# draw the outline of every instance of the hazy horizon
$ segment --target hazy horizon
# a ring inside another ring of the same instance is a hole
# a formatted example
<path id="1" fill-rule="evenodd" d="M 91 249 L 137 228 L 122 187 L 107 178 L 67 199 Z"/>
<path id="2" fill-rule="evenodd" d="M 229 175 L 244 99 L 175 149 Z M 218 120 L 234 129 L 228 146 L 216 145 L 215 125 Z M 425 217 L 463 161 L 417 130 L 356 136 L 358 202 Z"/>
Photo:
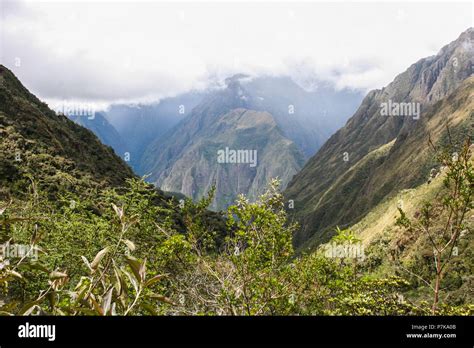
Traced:
<path id="1" fill-rule="evenodd" d="M 199 90 L 214 86 L 233 74 L 244 73 L 252 75 L 289 76 L 303 87 L 308 88 L 316 81 L 329 81 L 339 89 L 346 88 L 366 91 L 384 86 L 413 63 L 421 58 L 437 54 L 440 49 L 472 25 L 472 4 L 465 2 L 401 3 L 308 2 L 300 3 L 243 2 L 221 3 L 175 3 L 156 1 L 133 3 L 122 1 L 118 2 L 26 1 L 7 1 L 1 5 L 2 27 L 1 61 L 17 75 L 31 91 L 52 106 L 66 101 L 93 103 L 98 110 L 117 103 L 150 103 L 194 89 Z"/>

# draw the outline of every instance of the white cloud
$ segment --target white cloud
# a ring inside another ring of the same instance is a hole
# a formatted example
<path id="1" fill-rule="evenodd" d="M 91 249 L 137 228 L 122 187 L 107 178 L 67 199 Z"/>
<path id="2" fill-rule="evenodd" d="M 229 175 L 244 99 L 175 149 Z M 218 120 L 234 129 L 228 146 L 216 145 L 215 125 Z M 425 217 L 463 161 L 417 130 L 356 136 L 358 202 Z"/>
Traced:
<path id="1" fill-rule="evenodd" d="M 119 101 L 151 101 L 193 88 L 203 88 L 210 82 L 238 72 L 275 74 L 310 75 L 334 81 L 339 88 L 346 87 L 368 89 L 382 87 L 420 58 L 437 53 L 439 49 L 472 25 L 472 4 L 467 2 L 379 3 L 268 3 L 225 3 L 137 2 L 117 1 L 97 2 L 31 1 L 19 3 L 7 0 L 2 2 L 1 47 L 2 63 L 13 70 L 32 92 L 49 101 L 68 99 L 92 102 L 103 105 Z M 14 63 L 16 57 L 21 58 L 21 67 L 16 67 Z"/>

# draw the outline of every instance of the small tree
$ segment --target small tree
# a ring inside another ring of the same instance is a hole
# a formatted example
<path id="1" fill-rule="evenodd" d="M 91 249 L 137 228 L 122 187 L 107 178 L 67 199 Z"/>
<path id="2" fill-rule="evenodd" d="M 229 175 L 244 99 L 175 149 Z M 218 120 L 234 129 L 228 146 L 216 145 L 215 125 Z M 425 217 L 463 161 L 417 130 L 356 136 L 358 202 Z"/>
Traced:
<path id="1" fill-rule="evenodd" d="M 296 227 L 293 223 L 288 225 L 282 195 L 278 190 L 279 182 L 275 178 L 270 184 L 268 190 L 254 203 L 249 203 L 245 197 L 240 196 L 235 205 L 229 208 L 229 230 L 233 231 L 227 242 L 229 259 L 232 265 L 234 272 L 233 284 L 229 284 L 226 294 L 236 305 L 238 313 L 250 315 L 276 314 L 281 303 L 287 303 L 290 295 L 288 287 L 283 284 L 281 275 L 285 272 L 293 253 L 292 240 L 292 235 Z"/>
<path id="2" fill-rule="evenodd" d="M 436 313 L 438 305 L 441 282 L 444 272 L 452 257 L 462 231 L 466 229 L 465 220 L 467 213 L 473 208 L 474 176 L 470 139 L 467 139 L 462 147 L 460 153 L 444 151 L 438 156 L 446 171 L 444 182 L 445 189 L 441 192 L 442 197 L 431 202 L 425 202 L 421 208 L 421 212 L 415 219 L 411 220 L 403 210 L 399 208 L 400 216 L 397 221 L 398 224 L 408 229 L 412 232 L 426 235 L 430 244 L 433 248 L 433 253 L 435 268 L 435 274 L 433 294 L 432 314 Z"/>

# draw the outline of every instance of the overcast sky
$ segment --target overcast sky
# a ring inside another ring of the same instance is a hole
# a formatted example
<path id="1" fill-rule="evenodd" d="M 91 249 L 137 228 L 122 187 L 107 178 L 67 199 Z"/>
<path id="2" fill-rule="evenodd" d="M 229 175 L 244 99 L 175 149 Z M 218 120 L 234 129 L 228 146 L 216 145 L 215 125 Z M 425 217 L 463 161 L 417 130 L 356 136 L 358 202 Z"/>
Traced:
<path id="1" fill-rule="evenodd" d="M 370 89 L 382 87 L 420 58 L 436 54 L 441 47 L 456 39 L 460 33 L 473 25 L 473 11 L 471 2 L 375 3 L 295 3 L 245 2 L 206 3 L 126 2 L 15 1 L 1 0 L 1 21 L 0 54 L 2 63 L 12 70 L 32 92 L 50 104 L 63 100 L 72 100 L 106 105 L 115 102 L 147 102 L 195 88 L 202 88 L 233 73 L 244 72 L 254 74 L 289 74 L 302 83 L 316 78 L 331 80 L 339 87 Z"/>

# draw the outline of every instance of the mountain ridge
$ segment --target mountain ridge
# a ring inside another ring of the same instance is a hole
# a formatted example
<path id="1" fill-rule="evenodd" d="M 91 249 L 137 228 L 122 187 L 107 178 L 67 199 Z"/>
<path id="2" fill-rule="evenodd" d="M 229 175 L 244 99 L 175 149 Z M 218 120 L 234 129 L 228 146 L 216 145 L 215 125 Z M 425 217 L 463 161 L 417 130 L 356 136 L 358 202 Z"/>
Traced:
<path id="1" fill-rule="evenodd" d="M 344 225 L 353 223 L 367 212 L 370 208 L 396 189 L 415 184 L 415 180 L 398 185 L 393 182 L 385 183 L 372 179 L 377 175 L 375 169 L 386 161 L 381 157 L 356 179 L 347 181 L 344 189 L 340 189 L 337 195 L 325 199 L 325 192 L 356 163 L 363 159 L 368 153 L 397 139 L 395 144 L 399 143 L 408 136 L 413 129 L 424 123 L 423 118 L 433 104 L 450 94 L 470 76 L 472 61 L 472 45 L 474 31 L 471 27 L 454 41 L 443 48 L 438 55 L 420 60 L 412 65 L 404 72 L 400 74 L 387 87 L 369 92 L 354 115 L 348 121 L 345 126 L 335 133 L 307 163 L 304 167 L 290 182 L 285 193 L 286 198 L 295 200 L 295 210 L 289 212 L 303 225 L 295 235 L 294 243 L 300 246 L 318 234 L 320 241 L 325 241 L 332 235 L 332 231 L 336 224 Z M 420 120 L 415 120 L 412 114 L 407 117 L 387 117 L 380 114 L 381 104 L 391 100 L 398 103 L 419 103 L 423 112 Z M 369 181 L 374 186 L 369 197 L 360 192 L 360 187 Z M 424 172 L 418 174 L 419 178 L 425 176 L 428 169 L 423 167 Z"/>

